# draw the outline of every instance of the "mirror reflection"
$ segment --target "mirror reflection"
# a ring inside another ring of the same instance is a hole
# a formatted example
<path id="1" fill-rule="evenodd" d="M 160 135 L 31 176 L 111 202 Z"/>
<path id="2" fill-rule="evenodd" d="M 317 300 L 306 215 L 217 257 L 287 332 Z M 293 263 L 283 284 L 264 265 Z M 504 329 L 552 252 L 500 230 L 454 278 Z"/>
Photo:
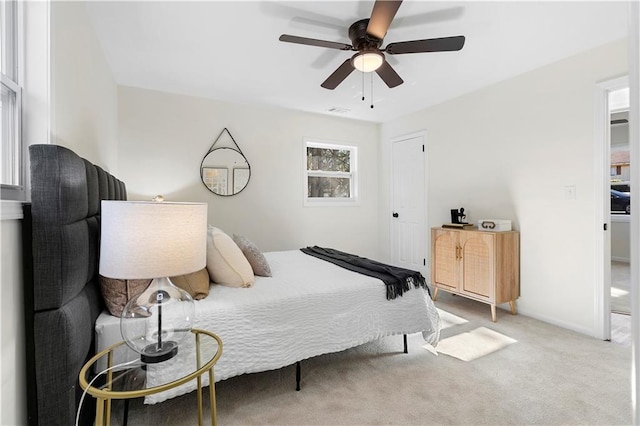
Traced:
<path id="1" fill-rule="evenodd" d="M 225 196 L 235 195 L 242 191 L 247 185 L 251 175 L 249 163 L 242 153 L 232 148 L 224 147 L 222 148 L 217 148 L 209 152 L 204 158 L 201 165 L 201 179 L 205 186 L 212 192 L 218 195 Z"/>

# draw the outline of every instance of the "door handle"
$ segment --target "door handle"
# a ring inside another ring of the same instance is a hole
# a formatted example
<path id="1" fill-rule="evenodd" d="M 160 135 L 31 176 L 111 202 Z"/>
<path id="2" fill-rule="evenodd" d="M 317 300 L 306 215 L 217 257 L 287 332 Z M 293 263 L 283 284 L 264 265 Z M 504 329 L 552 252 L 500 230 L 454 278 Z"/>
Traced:
<path id="1" fill-rule="evenodd" d="M 399 216 L 400 215 L 396 212 L 393 212 L 392 215 L 394 218 L 398 218 Z"/>

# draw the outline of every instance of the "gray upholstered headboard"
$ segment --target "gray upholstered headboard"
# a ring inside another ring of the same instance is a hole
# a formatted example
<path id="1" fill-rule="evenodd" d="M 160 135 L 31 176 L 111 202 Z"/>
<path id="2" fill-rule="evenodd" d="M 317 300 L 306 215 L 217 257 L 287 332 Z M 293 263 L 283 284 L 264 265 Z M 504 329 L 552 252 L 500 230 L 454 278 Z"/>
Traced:
<path id="1" fill-rule="evenodd" d="M 103 307 L 98 281 L 98 262 L 100 219 L 100 200 L 105 199 L 126 200 L 126 189 L 123 182 L 64 147 L 53 145 L 34 145 L 29 147 L 31 184 L 31 204 L 25 204 L 24 232 L 25 294 L 27 369 L 27 402 L 29 425 L 74 425 L 77 403 L 81 390 L 78 384 L 79 371 L 85 362 L 94 352 L 94 324 Z M 92 404 L 86 403 L 82 412 L 89 418 Z M 80 424 L 92 424 L 84 421 Z"/>

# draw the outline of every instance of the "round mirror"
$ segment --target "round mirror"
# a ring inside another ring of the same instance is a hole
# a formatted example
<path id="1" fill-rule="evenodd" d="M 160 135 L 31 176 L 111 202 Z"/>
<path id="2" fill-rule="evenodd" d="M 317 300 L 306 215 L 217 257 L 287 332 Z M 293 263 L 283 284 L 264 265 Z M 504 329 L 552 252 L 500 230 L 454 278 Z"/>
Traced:
<path id="1" fill-rule="evenodd" d="M 246 158 L 242 153 L 235 149 L 226 147 L 212 149 L 203 159 L 201 166 L 201 178 L 203 183 L 209 190 L 215 194 L 223 196 L 229 196 L 237 194 L 243 190 L 247 185 L 249 181 L 251 173 L 250 166 Z"/>

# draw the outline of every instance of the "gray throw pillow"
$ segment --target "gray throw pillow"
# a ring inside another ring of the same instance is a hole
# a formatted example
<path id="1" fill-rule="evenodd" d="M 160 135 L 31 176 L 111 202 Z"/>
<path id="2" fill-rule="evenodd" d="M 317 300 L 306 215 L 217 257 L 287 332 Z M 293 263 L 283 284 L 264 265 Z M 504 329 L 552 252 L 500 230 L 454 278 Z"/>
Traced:
<path id="1" fill-rule="evenodd" d="M 252 268 L 255 275 L 267 277 L 271 277 L 272 275 L 269 264 L 264 256 L 257 246 L 245 237 L 233 234 L 233 240 L 238 246 L 247 259 Z"/>

